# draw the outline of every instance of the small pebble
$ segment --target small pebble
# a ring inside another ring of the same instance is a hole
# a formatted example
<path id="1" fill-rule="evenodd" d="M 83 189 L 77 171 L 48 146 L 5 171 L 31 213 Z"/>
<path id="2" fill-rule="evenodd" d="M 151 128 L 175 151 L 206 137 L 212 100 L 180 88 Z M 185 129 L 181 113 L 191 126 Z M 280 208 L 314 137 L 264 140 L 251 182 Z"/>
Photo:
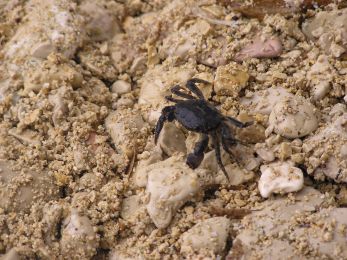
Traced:
<path id="1" fill-rule="evenodd" d="M 296 138 L 305 136 L 317 129 L 318 125 L 318 118 L 316 114 L 316 110 L 314 106 L 307 100 L 301 97 L 295 96 L 291 98 L 285 98 L 283 99 L 275 105 L 270 115 L 269 120 L 270 127 L 266 130 L 271 129 L 276 133 L 284 137 L 289 138 Z"/>
<path id="2" fill-rule="evenodd" d="M 112 93 L 115 93 L 120 95 L 128 93 L 131 91 L 131 84 L 123 80 L 118 80 L 114 82 L 111 88 Z"/>
<path id="3" fill-rule="evenodd" d="M 267 198 L 273 193 L 280 193 L 280 194 L 293 192 L 301 190 L 303 187 L 304 182 L 302 170 L 298 168 L 293 166 L 292 162 L 276 162 L 268 165 L 263 165 L 260 169 L 262 174 L 259 181 L 258 186 L 260 193 L 262 197 Z"/>

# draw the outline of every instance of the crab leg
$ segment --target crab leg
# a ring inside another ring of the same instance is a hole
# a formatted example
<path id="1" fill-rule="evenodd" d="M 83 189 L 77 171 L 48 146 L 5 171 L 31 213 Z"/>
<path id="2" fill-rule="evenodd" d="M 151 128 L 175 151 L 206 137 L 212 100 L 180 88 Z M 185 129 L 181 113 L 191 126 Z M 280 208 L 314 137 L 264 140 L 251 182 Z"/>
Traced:
<path id="1" fill-rule="evenodd" d="M 222 161 L 221 156 L 220 149 L 220 145 L 216 132 L 213 132 L 212 134 L 215 151 L 217 162 L 219 166 L 229 182 L 230 182 L 230 180 L 225 168 Z"/>
<path id="2" fill-rule="evenodd" d="M 238 142 L 237 141 L 232 135 L 228 126 L 223 121 L 221 128 L 221 136 L 223 149 L 230 154 L 232 154 L 231 149 L 230 151 L 229 146 L 234 145 Z"/>
<path id="3" fill-rule="evenodd" d="M 191 95 L 183 92 L 180 90 L 184 90 L 183 89 L 181 86 L 177 85 L 173 87 L 172 86 L 171 91 L 172 93 L 178 96 L 189 99 L 196 99 Z"/>
<path id="4" fill-rule="evenodd" d="M 198 96 L 199 99 L 205 100 L 205 98 L 203 94 L 200 89 L 196 86 L 196 83 L 199 83 L 210 84 L 210 83 L 204 80 L 199 79 L 195 78 L 192 79 L 187 81 L 186 85 L 189 90 L 193 93 Z"/>
<path id="5" fill-rule="evenodd" d="M 244 123 L 239 121 L 236 119 L 232 117 L 227 116 L 226 118 L 233 124 L 238 127 L 240 128 L 244 128 L 249 126 L 253 124 L 253 122 L 248 122 Z"/>
<path id="6" fill-rule="evenodd" d="M 160 133 L 163 127 L 165 121 L 169 121 L 170 122 L 174 120 L 175 118 L 174 112 L 175 108 L 175 106 L 168 106 L 164 108 L 163 107 L 162 113 L 156 125 L 155 130 L 155 144 L 156 144 Z"/>
<path id="7" fill-rule="evenodd" d="M 193 169 L 197 168 L 200 164 L 204 157 L 204 153 L 208 145 L 209 138 L 207 134 L 203 134 L 202 137 L 199 142 L 196 143 L 194 148 L 193 152 L 188 155 L 187 158 L 186 162 L 189 167 Z"/>

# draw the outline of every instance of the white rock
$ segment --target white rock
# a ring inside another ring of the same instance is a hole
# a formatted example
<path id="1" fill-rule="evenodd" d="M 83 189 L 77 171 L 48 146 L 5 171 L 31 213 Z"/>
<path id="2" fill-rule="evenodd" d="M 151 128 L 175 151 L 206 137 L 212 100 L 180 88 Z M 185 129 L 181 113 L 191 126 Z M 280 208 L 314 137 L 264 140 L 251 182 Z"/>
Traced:
<path id="1" fill-rule="evenodd" d="M 128 93 L 131 91 L 131 84 L 123 80 L 118 80 L 114 82 L 111 88 L 111 90 L 112 92 L 120 95 Z"/>
<path id="2" fill-rule="evenodd" d="M 178 128 L 177 128 L 175 124 L 171 122 L 166 122 L 164 125 L 159 137 L 158 142 L 158 143 L 161 148 L 163 152 L 169 156 L 171 156 L 175 153 L 180 152 L 186 154 L 185 136 L 183 132 Z"/>
<path id="3" fill-rule="evenodd" d="M 58 198 L 59 189 L 53 182 L 52 178 L 48 175 L 47 171 L 38 172 L 26 169 L 14 169 L 15 165 L 13 162 L 0 159 L 0 174 L 1 178 L 0 183 L 0 208 L 1 208 L 7 211 L 24 212 L 28 212 L 33 204 L 39 201 L 47 202 Z"/>
<path id="4" fill-rule="evenodd" d="M 249 93 L 246 97 L 241 98 L 241 104 L 246 106 L 249 110 L 255 113 L 268 114 L 270 114 L 275 104 L 282 100 L 284 98 L 289 97 L 293 97 L 293 94 L 289 93 L 285 88 L 279 87 L 272 87 L 274 88 L 269 88 L 265 90 L 263 90 L 257 91 L 253 93 Z"/>
<path id="5" fill-rule="evenodd" d="M 264 160 L 270 162 L 274 160 L 275 159 L 275 155 L 273 151 L 272 150 L 265 147 L 256 147 L 256 150 L 255 150 L 258 155 Z"/>
<path id="6" fill-rule="evenodd" d="M 216 177 L 216 183 L 224 184 L 228 185 L 237 186 L 242 184 L 253 179 L 255 177 L 254 176 L 253 172 L 248 171 L 245 169 L 240 168 L 237 164 L 229 164 L 224 166 L 227 172 L 228 178 L 227 180 L 225 176 L 221 169 L 219 169 L 218 174 Z"/>
<path id="7" fill-rule="evenodd" d="M 15 34 L 11 39 L 4 47 L 5 58 L 13 60 L 21 61 L 31 55 L 38 58 L 46 58 L 52 51 L 57 51 L 69 58 L 73 56 L 76 50 L 81 44 L 83 40 L 82 19 L 75 11 L 76 6 L 73 2 L 65 0 L 48 0 L 43 2 L 38 0 L 33 0 L 28 4 L 27 15 L 28 21 L 19 27 Z"/>
<path id="8" fill-rule="evenodd" d="M 265 39 L 257 38 L 252 41 L 252 43 L 243 47 L 241 51 L 236 54 L 235 59 L 237 61 L 242 61 L 246 60 L 250 58 L 271 58 L 280 56 L 282 52 L 283 48 L 282 44 L 280 39 L 276 37 L 271 37 L 273 38 Z"/>
<path id="9" fill-rule="evenodd" d="M 329 11 L 321 11 L 316 14 L 314 18 L 306 20 L 303 24 L 302 29 L 305 35 L 311 40 L 316 41 L 321 48 L 328 54 L 332 54 L 334 57 L 338 57 L 342 55 L 347 49 L 347 8 L 338 10 L 336 9 Z M 339 43 L 336 39 L 340 39 Z"/>
<path id="10" fill-rule="evenodd" d="M 23 74 L 24 82 L 24 89 L 23 94 L 27 94 L 32 91 L 36 93 L 40 91 L 44 85 L 50 85 L 55 82 L 62 83 L 62 82 L 66 83 L 71 84 L 72 87 L 76 88 L 82 85 L 83 78 L 82 74 L 78 71 L 71 65 L 67 63 L 62 63 L 58 65 L 54 64 L 55 63 L 49 60 L 39 63 L 34 63 L 30 68 L 29 66 Z M 53 92 L 66 92 L 66 88 L 63 90 L 57 90 Z"/>
<path id="11" fill-rule="evenodd" d="M 347 117 L 347 113 L 345 108 L 340 106 L 334 106 L 330 113 L 331 118 L 323 127 L 318 130 L 316 134 L 305 139 L 303 146 L 303 150 L 308 154 L 309 158 L 306 163 L 308 167 L 307 172 L 317 177 L 322 176 L 326 176 L 338 182 L 347 182 L 347 162 L 345 152 L 345 145 L 347 142 L 347 133 L 346 129 Z M 324 157 L 326 159 L 319 159 Z"/>
<path id="12" fill-rule="evenodd" d="M 294 198 L 290 203 L 286 197 L 278 197 L 274 199 L 268 199 L 260 205 L 260 210 L 256 210 L 242 219 L 243 224 L 239 234 L 234 240 L 230 256 L 232 260 L 236 256 L 242 259 L 252 259 L 256 258 L 265 259 L 274 259 L 278 260 L 291 258 L 296 259 L 300 259 L 301 254 L 297 254 L 294 249 L 289 251 L 287 249 L 292 249 L 289 243 L 288 232 L 292 232 L 291 220 L 296 214 L 301 214 L 305 216 L 312 214 L 323 203 L 322 194 L 318 191 L 310 187 L 306 187 L 301 191 L 294 194 Z M 272 243 L 262 243 L 267 238 L 271 239 Z M 280 233 L 285 234 L 283 238 L 273 239 L 278 237 Z M 281 241 L 278 244 L 277 240 Z"/>
<path id="13" fill-rule="evenodd" d="M 327 81 L 321 81 L 321 82 L 314 86 L 311 92 L 314 100 L 319 100 L 323 99 L 330 90 L 331 87 L 329 82 Z"/>
<path id="14" fill-rule="evenodd" d="M 144 76 L 139 80 L 140 93 L 138 102 L 141 104 L 148 104 L 155 108 L 159 106 L 159 107 L 163 107 L 165 104 L 165 96 L 170 94 L 170 88 L 179 83 L 184 85 L 194 74 L 194 70 L 189 68 L 178 68 L 174 67 L 169 70 L 161 65 L 158 65 L 151 69 L 148 69 Z"/>
<path id="15" fill-rule="evenodd" d="M 135 111 L 125 110 L 118 110 L 109 114 L 105 121 L 105 125 L 107 130 L 111 137 L 113 142 L 115 145 L 118 152 L 126 154 L 130 158 L 133 154 L 135 147 L 137 139 L 140 138 L 141 134 L 140 132 L 143 127 L 145 127 L 145 123 L 141 115 Z"/>
<path id="16" fill-rule="evenodd" d="M 37 44 L 37 45 L 33 47 L 31 54 L 33 57 L 38 58 L 45 59 L 48 55 L 54 51 L 54 47 L 52 43 L 48 41 L 46 42 L 41 42 Z"/>
<path id="17" fill-rule="evenodd" d="M 161 114 L 161 109 L 156 109 L 158 110 L 151 110 L 147 115 L 146 121 L 152 126 L 155 126 L 162 113 Z"/>
<path id="18" fill-rule="evenodd" d="M 152 165 L 159 162 L 163 160 L 163 155 L 161 150 L 157 145 L 151 152 L 145 151 L 144 153 L 150 154 L 144 159 L 140 160 L 135 169 L 134 174 L 134 182 L 135 186 L 140 187 L 146 187 L 148 178 L 148 173 L 153 167 Z"/>
<path id="19" fill-rule="evenodd" d="M 283 99 L 275 105 L 270 115 L 269 120 L 269 129 L 273 129 L 274 132 L 278 134 L 287 138 L 296 138 L 305 136 L 317 129 L 318 125 L 318 118 L 316 110 L 314 106 L 310 102 L 303 98 L 295 96 L 295 97 Z"/>
<path id="20" fill-rule="evenodd" d="M 267 198 L 273 193 L 278 193 L 282 194 L 286 193 L 295 192 L 301 190 L 303 187 L 304 182 L 302 170 L 298 168 L 293 166 L 292 162 L 276 162 L 268 165 L 263 165 L 260 169 L 262 174 L 259 181 L 258 186 L 260 193 L 262 197 Z"/>
<path id="21" fill-rule="evenodd" d="M 347 225 L 347 208 L 332 208 L 324 209 L 312 214 L 308 219 L 308 223 L 305 221 L 308 225 L 308 228 L 296 228 L 293 233 L 292 237 L 296 237 L 296 240 L 305 239 L 310 247 L 314 249 L 316 254 L 315 256 L 322 259 L 321 255 L 333 259 L 347 259 L 347 251 L 344 250 L 346 241 L 346 233 L 341 232 Z M 325 225 L 316 225 L 317 221 Z M 326 227 L 334 227 L 332 229 Z M 322 234 L 318 237 L 317 234 Z"/>
<path id="22" fill-rule="evenodd" d="M 55 92 L 49 95 L 48 98 L 49 101 L 54 108 L 53 107 L 53 112 L 52 119 L 55 126 L 57 126 L 62 122 L 68 111 L 68 106 L 64 96 L 66 95 L 67 91 L 66 87 L 62 86 Z"/>
<path id="23" fill-rule="evenodd" d="M 114 104 L 117 109 L 132 108 L 134 104 L 134 100 L 130 98 L 122 97 Z"/>
<path id="24" fill-rule="evenodd" d="M 103 41 L 111 39 L 115 34 L 121 31 L 120 27 L 116 19 L 116 14 L 109 10 L 108 7 L 101 2 L 100 5 L 98 2 L 90 1 L 83 1 L 80 6 L 81 11 L 86 19 L 86 23 L 85 27 L 89 37 L 94 41 Z"/>
<path id="25" fill-rule="evenodd" d="M 65 255 L 68 255 L 72 258 L 82 258 L 87 259 L 92 257 L 96 253 L 96 249 L 98 245 L 97 235 L 96 234 L 89 218 L 85 216 L 81 216 L 75 209 L 72 209 L 69 217 L 64 220 L 61 241 L 60 240 L 62 251 Z"/>
<path id="26" fill-rule="evenodd" d="M 4 100 L 7 95 L 7 93 L 10 88 L 11 80 L 9 79 L 1 79 L 0 82 L 0 102 Z"/>
<path id="27" fill-rule="evenodd" d="M 200 222 L 184 233 L 181 237 L 182 242 L 181 249 L 181 253 L 189 253 L 192 251 L 199 252 L 203 250 L 211 251 L 217 254 L 221 254 L 224 250 L 229 233 L 231 223 L 229 219 L 225 217 L 215 217 L 204 220 Z"/>
<path id="28" fill-rule="evenodd" d="M 347 223 L 346 216 L 347 212 L 347 208 L 324 208 L 324 195 L 318 191 L 310 187 L 305 187 L 302 191 L 293 194 L 294 198 L 279 197 L 267 200 L 260 205 L 260 209 L 254 211 L 242 220 L 243 224 L 240 233 L 234 240 L 232 249 L 228 257 L 231 259 L 273 259 L 277 260 L 286 259 L 345 259 L 347 255 L 345 248 L 346 235 L 342 232 Z M 297 251 L 295 246 L 305 240 L 305 248 L 311 248 L 303 258 L 302 251 Z M 267 242 L 271 239 L 271 243 Z"/>
<path id="29" fill-rule="evenodd" d="M 259 167 L 260 163 L 261 163 L 262 159 L 257 157 L 254 155 L 255 151 L 253 147 L 247 146 L 240 144 L 236 144 L 231 150 L 232 156 L 235 160 L 243 166 L 246 170 L 250 171 L 254 170 Z"/>
<path id="30" fill-rule="evenodd" d="M 234 147 L 232 147 L 232 156 L 222 149 L 221 150 L 221 156 L 223 164 L 225 167 L 229 180 L 226 179 L 225 175 L 218 164 L 216 159 L 215 150 L 212 150 L 204 154 L 204 158 L 199 166 L 196 171 L 199 175 L 199 179 L 202 186 L 206 186 L 223 184 L 230 185 L 238 185 L 246 182 L 252 179 L 254 175 L 251 171 L 259 166 L 260 162 L 257 158 L 255 158 L 251 149 L 247 147 L 241 145 L 237 145 Z"/>
<path id="31" fill-rule="evenodd" d="M 148 170 L 148 181 L 146 191 L 149 195 L 150 200 L 147 206 L 147 210 L 155 225 L 159 228 L 164 228 L 168 226 L 177 210 L 186 202 L 196 194 L 199 189 L 199 184 L 197 174 L 184 163 L 183 158 L 175 157 L 170 157 L 169 159 L 152 165 Z"/>
<path id="32" fill-rule="evenodd" d="M 307 78 L 310 80 L 319 79 L 325 81 L 330 77 L 332 76 L 327 73 L 331 73 L 334 69 L 333 66 L 329 63 L 329 59 L 328 56 L 324 55 L 320 55 L 310 69 L 307 74 Z"/>
<path id="33" fill-rule="evenodd" d="M 198 19 L 188 28 L 182 28 L 182 30 L 173 33 L 164 39 L 163 44 L 159 51 L 162 58 L 166 58 L 168 56 L 176 56 L 182 58 L 182 59 L 187 58 L 188 55 L 195 52 L 199 41 L 200 37 L 207 34 L 211 29 L 211 25 L 207 22 L 203 20 Z"/>
<path id="34" fill-rule="evenodd" d="M 125 198 L 122 203 L 122 208 L 121 213 L 120 213 L 122 218 L 128 221 L 138 213 L 136 212 L 142 211 L 140 210 L 144 209 L 144 205 L 141 200 L 141 196 L 139 195 L 132 195 L 132 196 Z"/>

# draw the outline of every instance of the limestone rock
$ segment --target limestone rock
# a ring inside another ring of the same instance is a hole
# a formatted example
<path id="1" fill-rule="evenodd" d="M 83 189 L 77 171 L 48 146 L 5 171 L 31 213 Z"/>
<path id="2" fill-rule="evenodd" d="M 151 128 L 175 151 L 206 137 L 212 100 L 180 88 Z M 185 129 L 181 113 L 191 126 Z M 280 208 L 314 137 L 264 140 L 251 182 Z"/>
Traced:
<path id="1" fill-rule="evenodd" d="M 318 44 L 327 54 L 331 54 L 336 57 L 340 57 L 347 49 L 347 8 L 339 10 L 323 11 L 317 13 L 315 17 L 306 21 L 303 25 L 303 31 L 308 39 L 316 41 Z M 339 41 L 336 39 L 340 39 Z"/>
<path id="2" fill-rule="evenodd" d="M 114 82 L 111 88 L 112 93 L 115 93 L 120 95 L 128 93 L 131 91 L 131 87 L 130 83 L 127 82 L 123 80 L 118 80 Z"/>
<path id="3" fill-rule="evenodd" d="M 259 205 L 260 209 L 253 212 L 242 220 L 242 224 L 243 228 L 237 237 L 233 240 L 233 246 L 229 254 L 229 259 L 236 259 L 232 257 L 251 259 L 257 257 L 263 259 L 269 258 L 278 260 L 292 257 L 299 260 L 302 255 L 293 250 L 292 242 L 292 238 L 299 242 L 302 236 L 298 235 L 291 236 L 293 230 L 300 229 L 305 229 L 305 225 L 296 221 L 300 219 L 305 220 L 305 216 L 310 216 L 318 209 L 323 202 L 323 198 L 321 193 L 314 189 L 306 186 L 303 190 L 295 194 L 292 200 L 282 197 L 268 200 Z"/>
<path id="4" fill-rule="evenodd" d="M 93 41 L 103 41 L 111 39 L 115 34 L 121 31 L 120 25 L 119 25 L 115 15 L 107 4 L 107 2 L 103 4 L 100 0 L 100 4 L 96 2 L 92 1 L 83 1 L 81 5 L 80 4 L 80 9 L 86 18 L 86 23 L 85 27 L 88 35 Z"/>
<path id="5" fill-rule="evenodd" d="M 276 104 L 277 103 L 283 99 L 289 97 L 287 98 L 293 97 L 293 94 L 289 93 L 285 88 L 279 87 L 274 87 L 264 90 L 260 90 L 252 93 L 247 93 L 245 97 L 241 98 L 241 104 L 246 106 L 247 108 L 250 112 L 264 114 L 269 115 Z"/>
<path id="6" fill-rule="evenodd" d="M 75 209 L 72 209 L 70 215 L 64 220 L 61 241 L 60 240 L 62 251 L 63 253 L 70 256 L 72 258 L 78 259 L 85 258 L 90 258 L 96 253 L 96 249 L 98 245 L 97 235 L 96 234 L 89 218 L 85 216 L 81 216 Z"/>
<path id="7" fill-rule="evenodd" d="M 347 139 L 346 125 L 347 119 L 347 113 L 342 111 L 342 112 L 331 117 L 327 124 L 318 130 L 316 134 L 306 139 L 303 146 L 304 152 L 308 153 L 309 158 L 306 162 L 308 169 L 308 173 L 313 175 L 319 179 L 323 176 L 326 176 L 338 182 L 347 182 L 347 155 L 345 145 L 346 147 Z M 324 139 L 324 142 L 320 141 Z"/>
<path id="8" fill-rule="evenodd" d="M 45 202 L 56 199 L 58 198 L 59 190 L 57 186 L 53 182 L 52 178 L 48 175 L 47 171 L 40 172 L 24 169 L 14 169 L 14 165 L 13 162 L 5 160 L 0 160 L 0 174 L 1 178 L 0 187 L 0 207 L 6 211 L 25 212 L 29 212 L 32 205 L 37 201 L 42 200 Z"/>
<path id="9" fill-rule="evenodd" d="M 161 148 L 163 152 L 169 156 L 171 156 L 175 153 L 180 152 L 185 154 L 186 152 L 185 136 L 183 132 L 178 128 L 177 128 L 175 124 L 171 122 L 166 122 L 164 125 L 162 130 L 158 139 L 158 143 Z"/>
<path id="10" fill-rule="evenodd" d="M 245 68 L 235 63 L 230 63 L 224 66 L 220 66 L 217 68 L 216 75 L 214 83 L 214 87 L 217 94 L 222 95 L 232 96 L 234 97 L 238 96 L 239 92 L 247 85 L 249 77 L 248 73 Z"/>
<path id="11" fill-rule="evenodd" d="M 294 167 L 293 163 L 289 162 L 276 162 L 268 165 L 263 165 L 260 169 L 262 173 L 258 185 L 259 190 L 262 197 L 267 198 L 273 193 L 278 193 L 282 194 L 299 191 L 303 188 L 304 181 L 303 176 L 301 169 Z"/>
<path id="12" fill-rule="evenodd" d="M 84 31 L 82 25 L 83 21 L 82 17 L 75 12 L 76 6 L 73 2 L 64 0 L 50 0 L 42 2 L 43 1 L 34 0 L 36 1 L 30 1 L 30 8 L 27 8 L 28 12 L 27 17 L 28 21 L 18 28 L 15 34 L 5 46 L 4 49 L 5 57 L 14 60 L 21 61 L 30 54 L 36 58 L 45 58 L 54 51 L 61 53 L 68 58 L 72 58 L 77 48 L 82 44 Z"/>
<path id="13" fill-rule="evenodd" d="M 133 195 L 128 197 L 123 200 L 122 209 L 121 213 L 120 213 L 122 218 L 128 221 L 136 215 L 136 213 L 140 211 L 145 208 L 144 205 L 141 200 L 141 196 L 139 195 Z"/>
<path id="14" fill-rule="evenodd" d="M 205 251 L 205 250 L 214 252 L 216 254 L 221 254 L 225 247 L 226 243 L 229 233 L 231 223 L 229 219 L 225 217 L 215 217 L 204 220 L 200 222 L 184 233 L 181 237 L 182 242 L 181 249 L 181 253 L 185 254 L 191 251 L 196 252 Z"/>
<path id="15" fill-rule="evenodd" d="M 135 111 L 125 110 L 111 112 L 105 120 L 105 124 L 106 128 L 110 135 L 114 144 L 115 144 L 117 151 L 126 155 L 130 158 L 133 154 L 133 152 L 136 147 L 136 140 L 140 137 L 142 129 L 145 128 L 146 125 L 141 115 Z"/>
<path id="16" fill-rule="evenodd" d="M 283 99 L 275 105 L 270 115 L 269 120 L 269 129 L 273 129 L 274 132 L 278 134 L 287 138 L 296 138 L 305 136 L 317 129 L 319 121 L 317 113 L 315 107 L 307 100 L 303 98 L 295 96 L 295 97 Z"/>
<path id="17" fill-rule="evenodd" d="M 164 161 L 151 165 L 148 170 L 148 180 L 146 190 L 150 199 L 147 205 L 147 210 L 155 225 L 159 228 L 165 228 L 170 224 L 171 220 L 178 209 L 179 208 L 199 191 L 199 183 L 197 174 L 184 163 L 181 158 L 172 157 Z"/>

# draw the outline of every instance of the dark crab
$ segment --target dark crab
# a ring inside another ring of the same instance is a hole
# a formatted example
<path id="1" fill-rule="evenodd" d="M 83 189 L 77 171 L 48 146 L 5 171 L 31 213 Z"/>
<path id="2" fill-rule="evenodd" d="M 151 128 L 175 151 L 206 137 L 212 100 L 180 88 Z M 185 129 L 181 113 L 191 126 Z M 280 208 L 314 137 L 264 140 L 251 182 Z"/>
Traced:
<path id="1" fill-rule="evenodd" d="M 162 113 L 156 125 L 155 132 L 155 142 L 156 144 L 165 121 L 171 122 L 175 119 L 188 130 L 201 133 L 201 138 L 195 145 L 193 152 L 188 155 L 186 161 L 187 165 L 193 169 L 197 168 L 200 164 L 204 157 L 204 153 L 208 145 L 209 140 L 209 136 L 211 136 L 213 143 L 218 164 L 227 178 L 229 179 L 226 171 L 221 159 L 220 144 L 221 143 L 225 151 L 230 154 L 231 152 L 229 147 L 236 144 L 236 140 L 231 133 L 227 123 L 227 121 L 240 128 L 244 128 L 252 124 L 252 122 L 242 123 L 234 118 L 223 115 L 205 99 L 201 91 L 196 85 L 196 83 L 200 83 L 209 84 L 209 82 L 200 79 L 194 78 L 187 81 L 186 86 L 196 97 L 182 91 L 183 89 L 181 86 L 177 85 L 171 88 L 171 92 L 176 95 L 185 98 L 185 100 L 177 99 L 171 96 L 167 96 L 166 99 L 175 103 L 173 106 L 167 106 L 163 108 Z"/>

